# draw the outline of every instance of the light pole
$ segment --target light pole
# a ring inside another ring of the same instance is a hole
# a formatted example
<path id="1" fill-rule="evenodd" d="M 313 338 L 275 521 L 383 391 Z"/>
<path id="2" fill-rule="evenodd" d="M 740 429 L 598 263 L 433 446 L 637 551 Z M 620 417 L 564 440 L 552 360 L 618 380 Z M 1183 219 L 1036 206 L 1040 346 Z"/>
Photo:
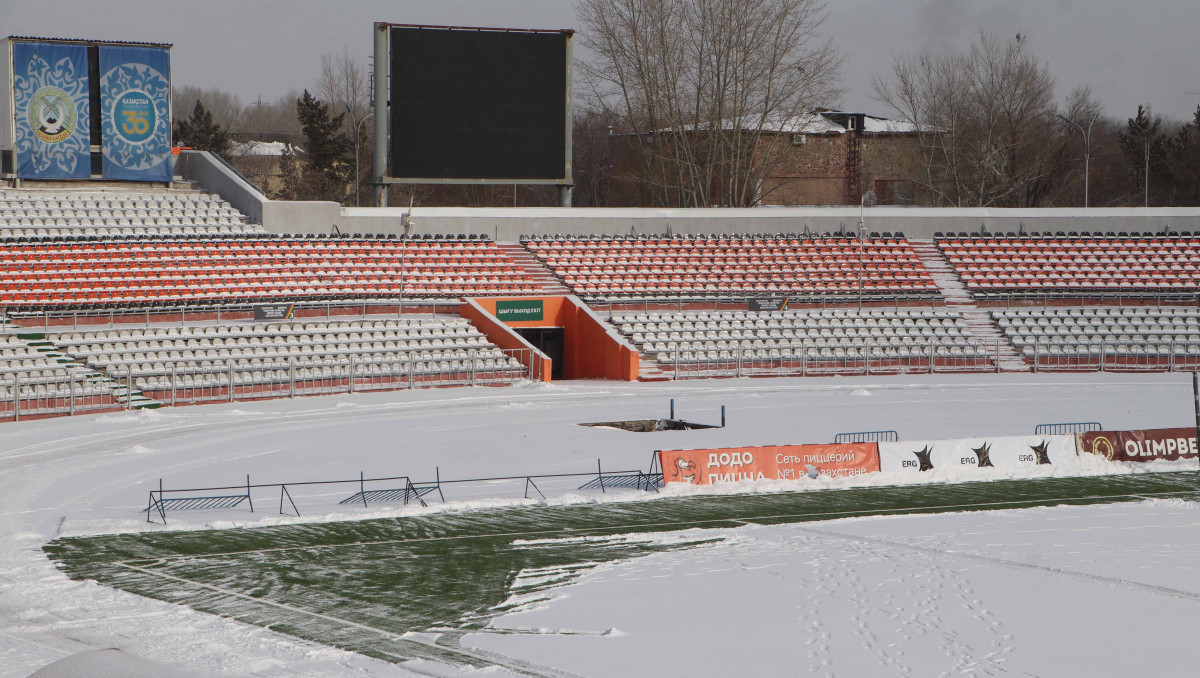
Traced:
<path id="1" fill-rule="evenodd" d="M 858 227 L 859 253 L 858 262 L 858 307 L 861 311 L 863 296 L 864 255 L 865 243 L 865 207 L 869 206 L 874 207 L 876 204 L 876 195 L 873 190 L 869 190 L 863 194 L 860 203 L 860 221 Z"/>
<path id="2" fill-rule="evenodd" d="M 1090 137 L 1093 125 L 1099 116 L 1099 113 L 1094 113 L 1086 130 L 1076 122 L 1062 115 L 1058 115 L 1059 118 L 1069 123 L 1079 129 L 1084 138 L 1085 179 L 1085 208 L 1089 207 L 1090 147 Z"/>
<path id="3" fill-rule="evenodd" d="M 1149 130 L 1141 124 L 1135 121 L 1131 120 L 1130 125 L 1135 127 L 1143 134 L 1145 152 L 1144 169 L 1144 207 L 1148 207 L 1149 164 L 1150 158 L 1150 143 Z M 1147 108 L 1147 116 L 1149 112 Z"/>
<path id="4" fill-rule="evenodd" d="M 407 242 L 411 228 L 412 228 L 411 215 L 413 203 L 413 199 L 410 195 L 410 207 L 408 211 L 401 216 L 401 224 L 402 228 L 399 285 L 398 310 L 398 317 L 402 317 L 404 287 L 405 279 L 405 261 L 407 246 Z"/>
<path id="5" fill-rule="evenodd" d="M 346 103 L 345 107 L 351 118 L 352 126 L 355 132 L 354 136 L 355 156 L 355 191 L 356 207 L 360 205 L 360 200 L 359 181 L 360 177 L 359 158 L 359 138 L 361 130 L 361 125 L 375 115 L 373 111 L 366 116 L 361 120 L 356 121 L 354 112 L 350 105 Z"/>

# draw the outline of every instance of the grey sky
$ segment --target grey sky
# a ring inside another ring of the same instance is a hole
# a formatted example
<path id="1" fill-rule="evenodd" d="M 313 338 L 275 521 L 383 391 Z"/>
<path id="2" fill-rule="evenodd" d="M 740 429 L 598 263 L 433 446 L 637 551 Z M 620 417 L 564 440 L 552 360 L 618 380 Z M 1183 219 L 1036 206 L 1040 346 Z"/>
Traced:
<path id="1" fill-rule="evenodd" d="M 1199 0 L 883 0 L 831 0 L 827 32 L 847 58 L 844 66 L 845 108 L 887 115 L 885 107 L 869 98 L 871 75 L 889 73 L 893 55 L 963 48 L 981 28 L 1006 38 L 1019 32 L 1028 35 L 1032 52 L 1048 63 L 1058 82 L 1059 99 L 1076 86 L 1090 85 L 1110 116 L 1130 117 L 1139 103 L 1150 103 L 1157 113 L 1177 119 L 1190 119 L 1200 99 L 1200 42 L 1195 35 L 1200 23 Z M 60 0 L 49 4 L 39 0 L 0 0 L 0 30 L 3 34 L 174 42 L 173 65 L 175 83 L 227 89 L 250 101 L 259 96 L 271 101 L 293 88 L 310 87 L 317 76 L 322 52 L 340 52 L 343 47 L 365 58 L 370 54 L 372 21 L 482 26 L 578 28 L 571 0 Z"/>

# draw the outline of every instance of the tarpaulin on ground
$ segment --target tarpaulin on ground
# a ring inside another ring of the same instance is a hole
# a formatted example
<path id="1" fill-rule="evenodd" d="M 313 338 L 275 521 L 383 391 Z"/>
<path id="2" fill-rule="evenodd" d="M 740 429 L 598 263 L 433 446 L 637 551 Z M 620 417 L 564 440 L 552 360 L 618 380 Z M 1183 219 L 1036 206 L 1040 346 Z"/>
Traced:
<path id="1" fill-rule="evenodd" d="M 90 115 L 87 46 L 77 44 L 14 42 L 12 46 L 14 82 L 13 98 L 16 134 L 15 143 L 17 177 L 31 179 L 78 179 L 91 177 L 90 137 Z"/>
<path id="2" fill-rule="evenodd" d="M 103 178 L 121 180 L 167 182 L 172 180 L 170 118 L 170 50 L 159 48 L 100 46 L 99 57 L 103 165 Z"/>
<path id="3" fill-rule="evenodd" d="M 1046 436 L 1002 436 L 978 438 L 891 442 L 879 443 L 880 464 L 883 471 L 921 472 L 930 470 L 968 467 L 977 468 L 995 467 L 1004 468 L 1068 463 L 1077 457 L 1075 437 L 1071 435 L 1050 435 Z"/>
<path id="4" fill-rule="evenodd" d="M 852 443 L 848 444 L 816 444 L 659 451 L 659 458 L 664 474 L 664 483 L 683 482 L 706 485 L 747 480 L 794 480 L 821 475 L 841 477 L 880 471 L 879 456 L 876 443 Z"/>
<path id="5" fill-rule="evenodd" d="M 1078 435 L 1080 451 L 1104 456 L 1111 461 L 1131 461 L 1142 462 L 1156 460 L 1173 460 L 1198 457 L 1196 428 L 1159 429 L 1124 431 L 1100 431 L 1083 433 Z"/>

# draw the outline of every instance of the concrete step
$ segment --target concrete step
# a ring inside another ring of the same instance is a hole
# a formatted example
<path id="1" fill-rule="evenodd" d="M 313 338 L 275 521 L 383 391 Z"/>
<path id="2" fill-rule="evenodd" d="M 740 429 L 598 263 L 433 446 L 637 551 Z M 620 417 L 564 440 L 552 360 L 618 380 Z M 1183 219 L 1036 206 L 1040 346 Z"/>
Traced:
<path id="1" fill-rule="evenodd" d="M 79 361 L 69 355 L 62 353 L 41 331 L 17 334 L 30 348 L 35 349 L 45 357 L 50 358 L 63 365 L 81 367 L 89 371 L 80 378 L 94 383 L 103 384 L 111 391 L 118 402 L 125 403 L 136 409 L 161 407 L 162 403 L 144 396 L 139 390 L 127 388 L 124 382 L 120 382 L 107 374 L 92 368 L 84 362 Z"/>
<path id="2" fill-rule="evenodd" d="M 639 367 L 639 381 L 648 382 L 670 381 L 673 376 L 661 370 L 657 365 L 657 361 L 643 357 L 641 357 Z"/>
<path id="3" fill-rule="evenodd" d="M 519 243 L 497 243 L 498 247 L 528 276 L 542 286 L 546 294 L 570 294 L 571 290 L 538 259 Z"/>
<path id="4" fill-rule="evenodd" d="M 954 309 L 962 315 L 964 323 L 975 341 L 995 352 L 998 365 L 1002 371 L 1017 372 L 1027 372 L 1031 369 L 985 309 L 980 309 L 950 263 L 942 254 L 933 241 L 921 240 L 910 240 L 911 246 L 939 288 L 948 308 Z"/>

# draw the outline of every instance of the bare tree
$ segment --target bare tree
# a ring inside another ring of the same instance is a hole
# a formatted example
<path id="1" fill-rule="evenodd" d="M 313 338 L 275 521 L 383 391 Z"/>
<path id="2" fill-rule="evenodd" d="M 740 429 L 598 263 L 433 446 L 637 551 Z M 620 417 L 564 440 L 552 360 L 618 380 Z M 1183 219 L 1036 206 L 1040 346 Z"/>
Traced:
<path id="1" fill-rule="evenodd" d="M 321 71 L 316 84 L 317 93 L 321 100 L 327 103 L 334 114 L 350 113 L 343 118 L 342 131 L 353 143 L 357 151 L 357 165 L 354 170 L 359 180 L 357 184 L 361 193 L 368 194 L 371 190 L 368 174 L 365 169 L 370 167 L 370 156 L 365 152 L 370 148 L 373 130 L 369 124 L 361 124 L 371 110 L 368 68 L 363 61 L 351 55 L 347 48 L 339 54 L 323 54 Z M 347 203 L 353 205 L 361 201 L 364 196 L 360 195 Z"/>
<path id="2" fill-rule="evenodd" d="M 873 84 L 876 99 L 888 105 L 921 132 L 913 151 L 919 155 L 918 170 L 910 178 L 933 204 L 960 206 L 1037 206 L 1048 197 L 1046 179 L 1052 175 L 1067 139 L 1057 120 L 1053 97 L 1055 83 L 1048 68 L 1027 51 L 1027 40 L 1019 34 L 1007 43 L 982 32 L 966 54 L 934 55 L 927 52 L 916 58 L 897 58 L 890 78 L 875 77 Z"/>
<path id="3" fill-rule="evenodd" d="M 592 55 L 579 65 L 597 108 L 616 114 L 628 145 L 621 151 L 635 156 L 641 170 L 635 179 L 647 185 L 657 205 L 752 205 L 759 201 L 762 182 L 784 149 L 775 143 L 763 143 L 767 135 L 789 130 L 801 114 L 836 100 L 840 57 L 830 42 L 820 35 L 827 16 L 821 0 L 580 0 L 576 8 L 582 25 L 579 44 Z"/>
<path id="4" fill-rule="evenodd" d="M 321 71 L 316 84 L 316 93 L 322 101 L 327 102 L 332 110 L 338 113 L 344 112 L 349 108 L 353 113 L 346 118 L 343 132 L 349 136 L 357 132 L 351 129 L 351 117 L 355 121 L 361 121 L 370 112 L 368 69 L 363 61 L 353 56 L 344 48 L 340 54 L 323 53 Z"/>
<path id="5" fill-rule="evenodd" d="M 236 129 L 239 124 L 243 109 L 243 105 L 238 95 L 216 88 L 205 89 L 189 85 L 174 87 L 172 98 L 172 112 L 177 122 L 190 116 L 197 101 L 202 101 L 205 108 L 212 116 L 215 123 L 227 129 Z"/>

